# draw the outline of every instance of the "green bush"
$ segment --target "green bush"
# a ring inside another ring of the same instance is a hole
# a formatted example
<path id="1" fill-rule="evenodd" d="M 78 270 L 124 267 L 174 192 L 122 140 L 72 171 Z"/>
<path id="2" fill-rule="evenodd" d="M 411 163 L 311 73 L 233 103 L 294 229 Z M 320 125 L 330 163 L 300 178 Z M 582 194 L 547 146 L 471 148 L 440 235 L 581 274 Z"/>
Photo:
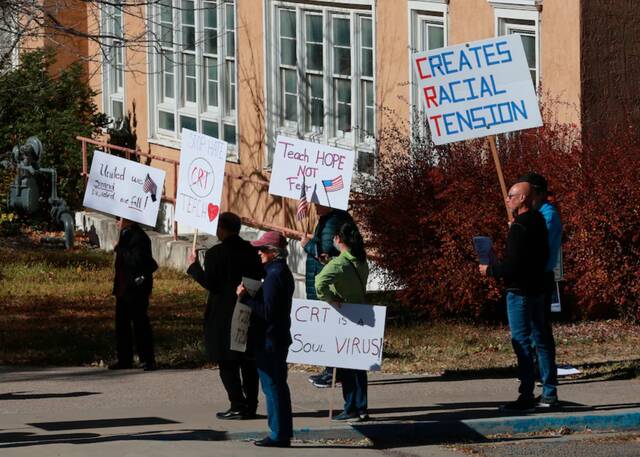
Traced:
<path id="1" fill-rule="evenodd" d="M 53 51 L 39 50 L 23 54 L 17 68 L 0 75 L 0 152 L 5 153 L 10 151 L 14 145 L 24 142 L 29 136 L 38 136 L 44 147 L 44 154 L 41 160 L 41 167 L 56 167 L 58 174 L 58 192 L 72 207 L 78 207 L 81 203 L 84 185 L 81 175 L 82 165 L 81 146 L 75 137 L 79 135 L 91 137 L 99 126 L 104 125 L 105 116 L 97 111 L 93 98 L 96 94 L 88 85 L 81 64 L 75 63 L 55 75 L 51 70 L 55 57 Z M 7 189 L 3 187 L 0 191 L 6 195 Z"/>

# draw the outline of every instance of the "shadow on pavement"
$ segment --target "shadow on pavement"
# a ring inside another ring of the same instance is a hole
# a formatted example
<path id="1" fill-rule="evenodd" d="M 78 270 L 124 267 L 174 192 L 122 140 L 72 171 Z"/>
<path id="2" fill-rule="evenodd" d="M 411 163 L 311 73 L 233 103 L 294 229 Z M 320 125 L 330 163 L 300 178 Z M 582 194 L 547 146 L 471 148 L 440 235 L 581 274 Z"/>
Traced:
<path id="1" fill-rule="evenodd" d="M 80 397 L 94 395 L 98 395 L 102 393 L 98 392 L 79 392 L 57 393 L 32 393 L 28 392 L 12 392 L 0 394 L 0 400 L 26 400 L 41 399 L 64 398 Z"/>
<path id="2" fill-rule="evenodd" d="M 51 444 L 86 444 L 141 440 L 166 441 L 220 441 L 226 439 L 226 432 L 211 430 L 170 430 L 172 431 L 146 432 L 133 434 L 113 435 L 104 436 L 94 433 L 49 434 L 40 435 L 32 433 L 0 433 L 0 448 L 8 448 L 34 446 L 39 446 Z"/>
<path id="3" fill-rule="evenodd" d="M 68 421 L 53 422 L 31 423 L 27 425 L 49 431 L 77 430 L 86 429 L 107 428 L 156 425 L 176 424 L 180 422 L 157 417 L 134 417 L 132 418 L 124 418 L 104 419 L 90 420 Z"/>

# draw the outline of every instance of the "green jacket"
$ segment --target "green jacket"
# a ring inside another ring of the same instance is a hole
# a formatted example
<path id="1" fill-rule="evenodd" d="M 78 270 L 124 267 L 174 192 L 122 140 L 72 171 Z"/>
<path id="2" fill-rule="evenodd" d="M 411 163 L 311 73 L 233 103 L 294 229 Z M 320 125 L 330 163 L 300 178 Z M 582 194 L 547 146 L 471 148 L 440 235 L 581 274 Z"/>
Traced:
<path id="1" fill-rule="evenodd" d="M 344 251 L 337 257 L 328 262 L 315 278 L 315 286 L 317 294 L 319 300 L 330 302 L 365 304 L 365 292 L 366 284 L 369 273 L 369 269 L 366 261 L 357 260 L 350 252 Z"/>

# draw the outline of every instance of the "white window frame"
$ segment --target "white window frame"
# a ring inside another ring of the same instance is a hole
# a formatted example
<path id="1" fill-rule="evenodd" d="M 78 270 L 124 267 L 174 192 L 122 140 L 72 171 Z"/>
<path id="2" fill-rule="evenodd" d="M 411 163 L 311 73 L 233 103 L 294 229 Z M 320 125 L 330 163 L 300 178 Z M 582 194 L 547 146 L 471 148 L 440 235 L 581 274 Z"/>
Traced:
<path id="1" fill-rule="evenodd" d="M 444 0 L 410 0 L 408 4 L 408 22 L 409 61 L 410 100 L 409 113 L 411 124 L 411 131 L 413 136 L 423 137 L 427 134 L 426 129 L 426 124 L 419 122 L 420 115 L 424 115 L 425 109 L 418 91 L 418 83 L 413 64 L 412 55 L 420 49 L 423 39 L 421 26 L 423 22 L 441 23 L 443 28 L 444 40 L 444 46 L 448 46 L 449 24 L 449 12 L 448 1 Z"/>
<path id="2" fill-rule="evenodd" d="M 149 8 L 150 26 L 150 36 L 157 43 L 149 48 L 149 101 L 148 105 L 149 133 L 149 142 L 175 148 L 180 148 L 181 116 L 195 119 L 197 132 L 203 132 L 203 122 L 218 124 L 218 138 L 228 141 L 227 160 L 238 163 L 239 159 L 238 148 L 239 138 L 237 114 L 238 91 L 237 76 L 237 0 L 194 0 L 195 38 L 195 51 L 184 51 L 181 17 L 182 0 L 172 0 L 173 46 L 165 48 L 171 53 L 173 64 L 173 99 L 163 99 L 163 78 L 161 62 L 162 54 L 157 50 L 162 47 L 160 27 L 160 2 L 152 2 Z M 205 5 L 217 4 L 217 54 L 205 53 Z M 186 101 L 185 75 L 186 67 L 182 63 L 182 57 L 185 52 L 195 56 L 196 68 L 196 102 Z M 218 67 L 217 76 L 217 106 L 208 106 L 208 67 L 206 63 L 208 58 L 215 58 Z M 160 111 L 170 113 L 174 120 L 174 131 L 160 128 Z M 233 24 L 230 28 L 227 23 L 227 8 L 233 8 Z M 228 33 L 233 33 L 233 52 L 229 53 Z M 227 127 L 232 129 L 233 144 L 225 134 Z M 234 81 L 229 81 L 232 74 Z"/>
<path id="3" fill-rule="evenodd" d="M 117 121 L 121 120 L 127 115 L 127 111 L 125 101 L 125 89 L 126 81 L 125 74 L 126 48 L 124 40 L 124 19 L 125 21 L 124 7 L 117 8 L 116 3 L 119 2 L 115 2 L 103 6 L 100 12 L 100 23 L 103 34 L 107 36 L 100 44 L 106 51 L 102 56 L 102 80 L 103 88 L 102 92 L 103 112 L 109 116 L 111 126 L 115 128 Z M 114 103 L 119 103 L 122 107 L 122 118 L 115 118 Z M 116 30 L 115 21 L 116 9 L 119 9 L 120 21 L 120 30 Z M 111 54 L 116 55 L 116 61 L 114 62 Z M 118 77 L 121 77 L 121 85 L 118 84 Z M 118 63 L 118 56 L 121 61 Z"/>
<path id="4" fill-rule="evenodd" d="M 360 18 L 366 16 L 372 19 L 373 76 L 363 78 L 374 83 L 374 106 L 376 97 L 376 42 L 375 7 L 372 0 L 357 0 L 349 2 L 325 1 L 320 4 L 309 4 L 294 0 L 265 0 L 265 98 L 267 118 L 267 138 L 265 154 L 265 168 L 269 169 L 274 148 L 275 138 L 280 134 L 353 150 L 356 154 L 355 166 L 358 170 L 358 158 L 362 154 L 373 154 L 375 159 L 376 145 L 374 136 L 363 137 L 360 132 L 364 119 L 362 84 Z M 351 72 L 349 78 L 351 85 L 351 131 L 338 131 L 336 127 L 333 65 L 332 24 L 333 16 L 350 18 Z M 280 75 L 280 43 L 279 22 L 281 9 L 296 10 L 296 62 L 298 97 L 297 122 L 282 123 L 282 79 Z M 321 73 L 306 70 L 306 13 L 323 14 L 323 69 Z M 306 97 L 306 93 L 304 77 L 306 73 L 322 75 L 323 81 L 323 103 L 324 113 L 322 129 L 313 128 L 308 121 L 310 107 L 302 106 Z M 374 125 L 377 116 L 374 112 Z"/>
<path id="5" fill-rule="evenodd" d="M 534 34 L 535 38 L 535 51 L 536 55 L 535 64 L 536 77 L 535 86 L 536 92 L 540 83 L 542 71 L 541 64 L 541 14 L 539 10 L 542 2 L 538 0 L 504 1 L 490 0 L 490 4 L 494 7 L 494 23 L 495 37 L 507 34 L 509 28 L 530 32 Z M 527 25 L 513 23 L 513 21 L 526 21 L 532 23 Z"/>

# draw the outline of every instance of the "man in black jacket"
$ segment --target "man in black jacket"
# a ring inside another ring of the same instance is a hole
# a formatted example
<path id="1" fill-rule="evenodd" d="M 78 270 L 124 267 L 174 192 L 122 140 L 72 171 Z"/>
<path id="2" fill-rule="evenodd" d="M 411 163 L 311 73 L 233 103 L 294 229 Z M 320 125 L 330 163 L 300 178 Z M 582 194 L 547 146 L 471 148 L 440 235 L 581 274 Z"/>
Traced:
<path id="1" fill-rule="evenodd" d="M 120 231 L 119 240 L 114 250 L 116 254 L 113 294 L 116 298 L 116 316 L 117 362 L 109 366 L 109 369 L 125 369 L 132 368 L 133 362 L 133 333 L 135 338 L 140 361 L 145 371 L 154 370 L 156 366 L 152 332 L 147 311 L 149 304 L 149 299 L 153 286 L 153 273 L 158 267 L 152 256 L 150 239 L 138 224 L 132 221 L 117 217 L 118 227 Z"/>
<path id="2" fill-rule="evenodd" d="M 220 214 L 217 230 L 217 237 L 222 242 L 207 250 L 204 261 L 204 270 L 198 261 L 195 250 L 190 254 L 187 273 L 209 292 L 204 318 L 204 330 L 205 348 L 210 361 L 218 364 L 220 377 L 227 392 L 231 407 L 226 411 L 217 413 L 218 419 L 243 419 L 255 417 L 258 400 L 258 377 L 255 362 L 250 356 L 230 349 L 231 337 L 231 324 L 234 310 L 237 300 L 236 289 L 244 277 L 260 280 L 263 274 L 263 269 L 257 250 L 239 236 L 241 222 L 238 216 L 229 212 Z"/>
<path id="3" fill-rule="evenodd" d="M 507 290 L 507 309 L 513 347 L 518 360 L 518 376 L 520 380 L 519 396 L 516 401 L 510 402 L 502 406 L 501 410 L 522 412 L 533 410 L 536 405 L 534 394 L 535 381 L 534 364 L 531 340 L 535 343 L 543 389 L 541 402 L 557 404 L 556 369 L 553 355 L 552 338 L 549 327 L 546 323 L 544 302 L 546 265 L 549 257 L 548 234 L 545 221 L 542 215 L 532 207 L 532 186 L 526 182 L 516 183 L 510 190 L 507 199 L 507 204 L 514 218 L 508 233 L 505 259 L 501 263 L 479 266 L 481 274 L 504 279 Z"/>

